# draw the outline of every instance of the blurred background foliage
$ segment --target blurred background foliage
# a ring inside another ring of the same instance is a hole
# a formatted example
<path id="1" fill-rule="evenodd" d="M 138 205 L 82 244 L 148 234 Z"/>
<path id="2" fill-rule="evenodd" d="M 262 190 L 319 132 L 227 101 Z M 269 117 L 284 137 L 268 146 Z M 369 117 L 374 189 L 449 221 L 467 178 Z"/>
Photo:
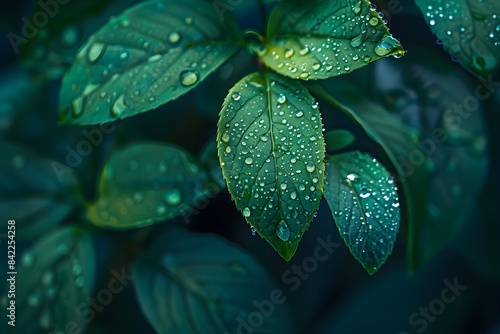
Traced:
<path id="1" fill-rule="evenodd" d="M 243 76 L 258 68 L 245 53 L 238 54 L 187 95 L 156 110 L 111 124 L 113 128 L 82 162 L 60 180 L 53 171 L 52 162 L 64 163 L 70 148 L 85 139 L 82 131 L 99 128 L 57 124 L 57 103 L 61 78 L 79 47 L 94 30 L 137 0 L 93 1 L 68 3 L 17 55 L 7 38 L 0 39 L 0 205 L 2 254 L 6 254 L 6 220 L 16 219 L 17 290 L 17 332 L 6 325 L 2 315 L 1 333 L 43 333 L 61 327 L 72 318 L 85 333 L 168 333 L 215 332 L 205 328 L 223 328 L 220 322 L 236 329 L 239 311 L 254 312 L 253 300 L 265 300 L 275 288 L 283 290 L 286 299 L 255 333 L 417 333 L 420 328 L 408 319 L 441 295 L 445 279 L 468 287 L 434 319 L 427 321 L 426 333 L 500 333 L 500 283 L 499 167 L 500 76 L 492 76 L 492 94 L 456 128 L 444 114 L 473 93 L 482 82 L 450 56 L 432 34 L 416 5 L 409 1 L 374 1 L 387 18 L 392 34 L 400 39 L 408 52 L 402 59 L 384 59 L 342 77 L 307 84 L 320 103 L 326 130 L 349 129 L 358 138 L 350 148 L 370 152 L 394 173 L 406 166 L 397 157 L 408 157 L 439 128 L 446 132 L 447 140 L 437 145 L 419 166 L 410 165 L 410 176 L 398 179 L 399 196 L 411 204 L 402 206 L 402 224 L 392 256 L 377 274 L 369 277 L 343 244 L 324 200 L 292 261 L 286 262 L 263 240 L 254 234 L 234 206 L 226 189 L 210 197 L 188 214 L 158 225 L 122 232 L 101 230 L 81 220 L 84 204 L 97 198 L 99 174 L 113 152 L 139 140 L 171 143 L 201 157 L 216 182 L 219 175 L 213 137 L 220 106 L 229 89 Z M 136 278 L 88 321 L 63 310 L 77 306 L 107 287 L 115 272 L 124 269 Z M 312 255 L 320 237 L 342 245 L 294 288 L 283 276 Z M 21 17 L 37 11 L 34 1 L 3 1 L 0 28 L 2 37 L 22 29 Z M 245 27 L 260 29 L 258 8 L 253 1 L 243 0 L 233 10 Z M 5 292 L 5 270 L 1 269 L 0 286 Z M 414 243 L 414 252 L 407 253 L 408 242 Z M 4 316 L 6 297 L 0 300 Z"/>

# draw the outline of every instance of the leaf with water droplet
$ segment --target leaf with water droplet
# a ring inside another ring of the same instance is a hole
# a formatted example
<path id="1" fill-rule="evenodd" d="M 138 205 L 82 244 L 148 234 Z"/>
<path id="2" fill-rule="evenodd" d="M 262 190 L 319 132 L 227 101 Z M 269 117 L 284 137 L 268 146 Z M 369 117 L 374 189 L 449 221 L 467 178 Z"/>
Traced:
<path id="1" fill-rule="evenodd" d="M 162 144 L 141 142 L 127 146 L 114 153 L 106 165 L 102 173 L 100 183 L 100 192 L 98 200 L 88 207 L 88 217 L 96 225 L 107 228 L 122 229 L 138 228 L 171 219 L 182 215 L 202 204 L 206 201 L 207 196 L 212 195 L 218 188 L 208 175 L 202 166 L 187 152 L 175 146 Z M 186 214 L 185 219 L 190 219 Z"/>
<path id="2" fill-rule="evenodd" d="M 203 1 L 189 0 L 180 2 L 172 0 L 154 0 L 140 3 L 114 18 L 91 37 L 78 52 L 71 68 L 64 78 L 59 103 L 61 120 L 68 123 L 87 124 L 103 123 L 132 116 L 158 107 L 183 95 L 195 87 L 239 49 L 237 42 L 241 39 L 233 13 L 225 13 L 224 20 L 220 20 L 217 10 L 212 4 Z M 125 51 L 127 56 L 123 57 Z"/>
<path id="3" fill-rule="evenodd" d="M 378 59 L 388 56 L 402 56 L 404 51 L 399 41 L 392 37 L 379 15 L 366 0 L 351 0 L 345 1 L 323 0 L 303 1 L 294 0 L 282 2 L 275 6 L 271 14 L 268 27 L 268 35 L 260 49 L 260 56 L 266 65 L 281 74 L 297 79 L 324 79 L 350 72 Z"/>
<path id="4" fill-rule="evenodd" d="M 16 288 L 16 310 L 23 310 L 16 313 L 16 330 L 21 333 L 57 333 L 67 331 L 67 323 L 74 323 L 75 327 L 84 331 L 89 321 L 86 313 L 78 311 L 80 306 L 87 304 L 93 290 L 95 278 L 95 255 L 92 237 L 89 232 L 73 227 L 64 227 L 40 236 L 36 243 L 22 253 L 19 258 L 23 260 L 16 264 L 17 273 Z M 5 333 L 12 332 L 6 321 L 0 324 L 0 332 Z M 67 252 L 61 253 L 59 250 L 62 244 L 67 247 Z M 75 265 L 80 267 L 76 276 L 72 270 Z M 30 262 L 26 261 L 27 257 L 31 257 Z"/>
<path id="5" fill-rule="evenodd" d="M 352 152 L 329 156 L 326 168 L 325 198 L 329 205 L 341 236 L 353 255 L 371 275 L 375 273 L 385 262 L 392 251 L 399 228 L 400 218 L 399 202 L 395 185 L 393 178 L 381 164 L 368 154 L 356 151 Z M 354 173 L 358 176 L 354 179 L 349 176 Z"/>
<path id="6" fill-rule="evenodd" d="M 421 152 L 421 149 L 412 134 L 409 127 L 402 122 L 399 117 L 389 112 L 382 106 L 368 100 L 359 87 L 340 77 L 331 80 L 328 85 L 323 85 L 320 89 L 314 88 L 314 92 L 328 102 L 325 107 L 330 105 L 337 111 L 341 112 L 359 124 L 370 138 L 380 145 L 391 161 L 397 172 L 403 185 L 403 190 L 405 194 L 408 224 L 409 228 L 408 237 L 408 260 L 410 267 L 415 268 L 415 258 L 419 256 L 415 248 L 419 244 L 418 240 L 419 232 L 422 222 L 427 216 L 424 209 L 427 205 L 430 175 L 428 170 L 422 165 L 416 165 L 409 162 L 409 156 L 414 152 Z"/>
<path id="7" fill-rule="evenodd" d="M 331 152 L 338 151 L 344 149 L 348 147 L 354 143 L 356 139 L 355 135 L 351 132 L 347 130 L 343 129 L 337 129 L 335 130 L 328 131 L 325 135 L 326 148 L 327 152 Z"/>
<path id="8" fill-rule="evenodd" d="M 484 77 L 496 73 L 500 66 L 500 1 L 475 1 L 457 0 L 452 2 L 441 0 L 415 0 L 416 4 L 420 9 L 432 31 L 441 42 L 444 48 L 466 68 Z"/>
<path id="9" fill-rule="evenodd" d="M 324 185 L 324 141 L 322 133 L 321 116 L 316 102 L 301 83 L 271 72 L 267 74 L 253 73 L 244 78 L 231 89 L 225 101 L 220 115 L 217 138 L 219 155 L 224 177 L 238 209 L 243 212 L 247 207 L 250 213 L 244 215 L 248 223 L 277 250 L 284 259 L 289 260 L 295 252 L 301 238 L 309 226 L 319 205 Z M 236 102 L 232 97 L 233 92 L 238 92 L 242 95 Z"/>
<path id="10" fill-rule="evenodd" d="M 167 231 L 156 238 L 151 246 L 134 261 L 132 269 L 135 277 L 134 285 L 139 303 L 147 319 L 155 330 L 159 333 L 181 332 L 186 334 L 207 333 L 237 333 L 240 325 L 238 320 L 242 313 L 248 314 L 256 310 L 252 301 L 268 299 L 270 291 L 275 291 L 275 286 L 268 274 L 253 257 L 238 247 L 215 235 L 193 233 L 177 227 L 170 227 Z M 283 334 L 293 333 L 291 317 L 287 302 L 274 305 L 272 317 L 266 317 L 252 332 L 258 334 L 270 333 Z M 162 295 L 166 298 L 157 298 Z"/>
<path id="11" fill-rule="evenodd" d="M 24 67 L 44 78 L 51 79 L 59 79 L 69 68 L 70 64 L 67 60 L 73 58 L 84 41 L 101 26 L 107 22 L 110 17 L 119 13 L 131 5 L 136 4 L 137 0 L 106 1 L 98 0 L 86 0 L 88 1 L 73 2 L 69 7 L 63 4 L 39 2 L 34 3 L 29 21 L 33 23 L 43 19 L 40 13 L 46 13 L 51 16 L 40 29 L 38 33 L 23 40 L 20 46 L 17 41 L 13 45 L 16 52 L 20 49 L 20 59 Z"/>
<path id="12" fill-rule="evenodd" d="M 77 193 L 77 183 L 70 168 L 63 164 L 52 160 L 42 158 L 26 148 L 4 142 L 0 144 L 0 150 L 2 157 L 0 161 L 0 220 L 5 221 L 14 219 L 20 222 L 16 227 L 16 240 L 31 240 L 38 237 L 42 233 L 51 229 L 62 222 L 64 218 L 68 216 L 75 206 L 82 205 L 82 201 Z M 1 224 L 0 232 L 7 233 L 7 224 Z"/>

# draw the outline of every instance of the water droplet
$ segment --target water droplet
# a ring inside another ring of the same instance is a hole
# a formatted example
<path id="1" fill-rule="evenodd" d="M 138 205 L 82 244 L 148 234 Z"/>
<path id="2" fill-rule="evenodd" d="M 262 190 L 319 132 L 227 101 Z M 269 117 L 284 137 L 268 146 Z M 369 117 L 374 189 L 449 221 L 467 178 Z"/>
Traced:
<path id="1" fill-rule="evenodd" d="M 299 53 L 299 54 L 303 56 L 307 54 L 309 52 L 309 48 L 306 46 L 300 50 Z"/>
<path id="2" fill-rule="evenodd" d="M 245 160 L 245 162 L 247 165 L 251 165 L 253 163 L 253 159 L 251 157 L 247 157 Z"/>
<path id="3" fill-rule="evenodd" d="M 284 54 L 286 58 L 291 58 L 294 54 L 294 50 L 292 49 L 286 49 Z"/>
<path id="4" fill-rule="evenodd" d="M 148 62 L 155 62 L 161 59 L 162 57 L 163 56 L 159 54 L 155 54 L 157 55 L 154 55 L 148 58 Z"/>
<path id="5" fill-rule="evenodd" d="M 348 173 L 347 178 L 349 181 L 355 181 L 358 177 L 359 179 L 359 176 L 355 174 L 349 174 Z"/>
<path id="6" fill-rule="evenodd" d="M 261 135 L 260 138 L 263 142 L 267 142 L 269 139 L 267 135 Z"/>
<path id="7" fill-rule="evenodd" d="M 319 70 L 321 68 L 321 64 L 320 63 L 316 63 L 312 66 L 313 70 Z"/>
<path id="8" fill-rule="evenodd" d="M 297 194 L 294 190 L 290 195 L 291 199 L 296 199 L 297 198 Z"/>
<path id="9" fill-rule="evenodd" d="M 360 193 L 360 197 L 366 199 L 364 198 L 368 198 L 371 195 L 369 191 L 365 188 L 363 188 Z"/>
<path id="10" fill-rule="evenodd" d="M 361 12 L 361 8 L 362 2 L 361 1 L 357 2 L 353 7 L 353 10 L 355 14 L 359 14 Z"/>
<path id="11" fill-rule="evenodd" d="M 350 44 L 353 47 L 359 47 L 363 42 L 364 38 L 363 34 L 361 34 L 351 39 Z"/>
<path id="12" fill-rule="evenodd" d="M 123 50 L 120 54 L 120 59 L 123 60 L 127 60 L 129 58 L 130 52 L 127 50 Z"/>
<path id="13" fill-rule="evenodd" d="M 300 118 L 301 117 L 303 116 L 303 111 L 300 111 L 300 110 L 296 113 L 296 117 Z"/>
<path id="14" fill-rule="evenodd" d="M 394 53 L 402 54 L 402 51 L 399 51 L 398 48 L 400 44 L 399 43 L 395 38 L 389 35 L 386 35 L 382 40 L 378 42 L 374 49 L 376 54 L 379 56 L 385 56 Z"/>
<path id="15" fill-rule="evenodd" d="M 298 76 L 302 79 L 307 79 L 309 77 L 309 73 L 305 72 L 302 73 Z"/>
<path id="16" fill-rule="evenodd" d="M 126 107 L 124 101 L 124 95 L 121 95 L 116 101 L 113 105 L 111 111 L 111 116 L 114 117 L 120 117 L 125 113 L 126 109 Z"/>
<path id="17" fill-rule="evenodd" d="M 310 163 L 308 163 L 306 167 L 306 170 L 311 173 L 315 171 L 315 167 L 316 168 L 314 164 Z"/>
<path id="18" fill-rule="evenodd" d="M 376 17 L 372 17 L 369 21 L 369 24 L 372 26 L 376 26 L 379 22 L 379 21 Z"/>
<path id="19" fill-rule="evenodd" d="M 227 146 L 225 149 L 225 151 L 227 154 L 231 153 L 232 150 L 230 146 Z"/>
<path id="20" fill-rule="evenodd" d="M 174 44 L 178 42 L 179 42 L 181 36 L 180 35 L 178 32 L 174 32 L 170 33 L 168 38 L 169 42 Z"/>
<path id="21" fill-rule="evenodd" d="M 173 189 L 169 189 L 165 194 L 164 199 L 167 204 L 174 206 L 180 204 L 182 200 L 182 196 L 179 190 L 175 188 L 171 188 Z"/>
<path id="22" fill-rule="evenodd" d="M 242 212 L 244 217 L 249 217 L 251 213 L 249 208 L 247 207 L 245 207 Z"/>
<path id="23" fill-rule="evenodd" d="M 191 25 L 194 21 L 193 18 L 189 17 L 186 17 L 185 22 L 187 25 Z"/>
<path id="24" fill-rule="evenodd" d="M 227 143 L 229 142 L 230 138 L 229 134 L 227 132 L 223 132 L 222 136 L 221 137 L 222 142 Z"/>
<path id="25" fill-rule="evenodd" d="M 431 19 L 429 23 L 431 26 L 434 26 L 436 23 L 434 19 Z"/>
<path id="26" fill-rule="evenodd" d="M 75 98 L 72 102 L 72 106 L 73 116 L 76 117 L 80 116 L 82 114 L 83 108 L 83 98 L 81 97 L 77 97 L 79 98 Z"/>
<path id="27" fill-rule="evenodd" d="M 285 220 L 282 220 L 279 224 L 277 229 L 276 231 L 277 235 L 280 239 L 284 241 L 288 241 L 290 237 L 291 232 L 289 227 Z"/>
<path id="28" fill-rule="evenodd" d="M 392 204 L 392 207 L 397 208 L 401 205 L 397 202 L 396 202 Z"/>
<path id="29" fill-rule="evenodd" d="M 191 86 L 198 82 L 199 78 L 199 74 L 198 71 L 190 69 L 186 69 L 181 72 L 180 77 L 180 81 L 183 86 Z"/>
<path id="30" fill-rule="evenodd" d="M 284 94 L 280 94 L 277 100 L 278 102 L 278 103 L 282 104 L 286 102 L 286 96 Z"/>
<path id="31" fill-rule="evenodd" d="M 282 190 L 286 190 L 288 186 L 286 183 L 281 183 L 280 187 Z"/>
<path id="32" fill-rule="evenodd" d="M 238 92 L 236 92 L 231 95 L 231 96 L 234 101 L 236 101 L 240 100 L 241 96 L 242 95 Z"/>
<path id="33" fill-rule="evenodd" d="M 99 60 L 104 53 L 105 45 L 101 43 L 96 43 L 98 42 L 94 43 L 93 43 L 88 52 L 88 60 L 92 63 L 93 63 Z"/>

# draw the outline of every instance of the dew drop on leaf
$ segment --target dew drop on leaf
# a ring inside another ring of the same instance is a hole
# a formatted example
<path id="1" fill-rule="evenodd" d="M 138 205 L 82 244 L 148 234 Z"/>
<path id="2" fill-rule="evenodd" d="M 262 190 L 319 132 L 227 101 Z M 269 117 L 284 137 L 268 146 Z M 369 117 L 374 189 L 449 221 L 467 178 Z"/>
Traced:
<path id="1" fill-rule="evenodd" d="M 88 60 L 92 63 L 98 61 L 103 54 L 105 49 L 105 45 L 101 43 L 93 43 L 88 52 Z"/>
<path id="2" fill-rule="evenodd" d="M 242 212 L 244 217 L 249 217 L 251 213 L 249 208 L 247 207 L 246 206 L 243 210 L 243 212 Z"/>
<path id="3" fill-rule="evenodd" d="M 181 37 L 179 33 L 177 32 L 172 32 L 171 34 L 170 32 L 168 39 L 170 43 L 174 44 L 178 42 L 179 42 L 179 41 Z"/>
<path id="4" fill-rule="evenodd" d="M 198 82 L 199 78 L 199 74 L 198 71 L 190 69 L 186 69 L 181 72 L 180 77 L 180 81 L 183 86 L 191 86 Z"/>
<path id="5" fill-rule="evenodd" d="M 112 109 L 111 110 L 111 116 L 114 117 L 121 117 L 124 113 L 126 111 L 126 107 L 124 103 L 124 95 L 123 95 L 119 97 L 113 105 Z"/>
<path id="6" fill-rule="evenodd" d="M 282 220 L 279 224 L 276 232 L 279 238 L 284 241 L 288 241 L 290 237 L 291 231 L 290 233 L 290 229 L 286 221 Z"/>

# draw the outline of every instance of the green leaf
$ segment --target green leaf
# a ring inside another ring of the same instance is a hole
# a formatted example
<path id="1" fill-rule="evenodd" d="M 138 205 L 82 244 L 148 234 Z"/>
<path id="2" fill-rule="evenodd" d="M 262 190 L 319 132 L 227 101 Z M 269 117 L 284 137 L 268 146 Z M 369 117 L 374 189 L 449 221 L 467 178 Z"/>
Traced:
<path id="1" fill-rule="evenodd" d="M 41 12 L 47 12 L 51 17 L 43 27 L 43 31 L 26 40 L 26 44 L 18 45 L 21 52 L 20 60 L 25 68 L 48 79 L 56 79 L 62 76 L 69 68 L 76 53 L 85 40 L 94 32 L 108 21 L 110 16 L 117 14 L 140 1 L 136 0 L 86 0 L 88 1 L 72 2 L 69 6 L 55 1 L 45 2 L 37 2 L 33 4 L 32 14 L 29 20 L 31 22 L 39 22 Z M 14 50 L 18 52 L 18 47 L 14 45 Z"/>
<path id="2" fill-rule="evenodd" d="M 115 152 L 106 165 L 101 176 L 100 185 L 100 193 L 98 201 L 90 205 L 88 209 L 88 218 L 96 225 L 107 228 L 126 229 L 138 228 L 171 219 L 184 214 L 205 200 L 207 196 L 213 192 L 213 184 L 204 170 L 192 156 L 183 150 L 174 146 L 151 143 L 135 143 Z"/>
<path id="3" fill-rule="evenodd" d="M 390 113 L 381 106 L 366 99 L 365 95 L 357 88 L 345 80 L 336 78 L 335 84 L 325 85 L 325 89 L 335 87 L 335 99 L 322 88 L 315 89 L 315 91 L 339 110 L 355 121 L 362 127 L 369 137 L 381 146 L 398 172 L 398 181 L 402 181 L 405 198 L 405 206 L 407 210 L 406 218 L 408 222 L 408 261 L 410 268 L 414 269 L 421 264 L 419 257 L 423 246 L 420 240 L 419 230 L 428 216 L 426 209 L 428 199 L 429 179 L 429 172 L 425 164 L 415 166 L 405 160 L 410 153 L 420 151 L 416 138 L 412 136 L 409 128 L 395 115 Z"/>
<path id="4" fill-rule="evenodd" d="M 341 129 L 335 129 L 337 130 L 332 130 L 326 133 L 325 136 L 326 148 L 327 152 L 331 152 L 338 151 L 344 149 L 348 147 L 354 143 L 356 139 L 355 135 L 351 132 L 347 130 Z"/>
<path id="5" fill-rule="evenodd" d="M 220 115 L 217 138 L 220 161 L 229 190 L 238 208 L 251 226 L 276 249 L 284 259 L 289 260 L 295 252 L 302 236 L 307 229 L 320 202 L 324 186 L 324 139 L 322 133 L 321 116 L 317 104 L 305 88 L 301 84 L 271 72 L 267 74 L 253 73 L 244 78 L 231 89 L 225 101 Z"/>
<path id="6" fill-rule="evenodd" d="M 66 332 L 69 324 L 74 328 L 79 328 L 83 333 L 88 323 L 88 315 L 86 311 L 89 307 L 90 294 L 93 288 L 95 277 L 95 256 L 92 239 L 89 233 L 72 227 L 67 227 L 45 235 L 31 248 L 23 253 L 16 264 L 17 278 L 15 282 L 16 329 L 20 333 L 47 333 Z M 0 328 L 7 323 L 4 318 Z M 2 299 L 7 301 L 5 294 Z M 11 332 L 7 330 L 1 333 Z"/>
<path id="7" fill-rule="evenodd" d="M 392 177 L 386 169 L 376 160 L 368 154 L 356 151 L 328 157 L 326 172 L 325 198 L 328 202 L 340 234 L 353 255 L 363 266 L 369 274 L 375 273 L 385 262 L 392 251 L 399 228 L 400 212 L 396 186 Z"/>
<path id="8" fill-rule="evenodd" d="M 72 173 L 56 162 L 44 159 L 22 147 L 4 142 L 0 144 L 0 150 L 2 158 L 0 162 L 0 221 L 16 220 L 16 240 L 30 240 L 49 230 L 62 222 L 80 201 L 75 194 L 77 183 Z M 0 232 L 6 232 L 7 224 L 1 224 Z"/>
<path id="9" fill-rule="evenodd" d="M 124 118 L 156 108 L 187 93 L 238 50 L 237 42 L 240 38 L 233 15 L 227 12 L 222 21 L 211 3 L 198 0 L 187 0 L 180 2 L 172 0 L 154 0 L 141 3 L 113 19 L 90 38 L 86 44 L 80 49 L 70 70 L 64 78 L 59 101 L 61 120 L 65 122 L 83 124 L 97 124 Z"/>
<path id="10" fill-rule="evenodd" d="M 367 0 L 347 0 L 343 1 L 331 0 L 317 0 L 305 1 L 294 0 L 282 2 L 275 6 L 271 14 L 268 27 L 268 35 L 263 44 L 257 48 L 257 53 L 262 59 L 266 65 L 281 74 L 298 79 L 323 79 L 347 73 L 364 66 L 373 61 L 391 55 L 398 57 L 404 55 L 404 50 L 398 40 L 392 37 L 379 14 L 373 9 Z"/>
<path id="11" fill-rule="evenodd" d="M 500 3 L 495 0 L 484 1 L 474 0 L 459 0 L 451 2 L 440 0 L 415 0 L 417 5 L 423 14 L 427 23 L 433 32 L 442 43 L 444 48 L 465 67 L 482 76 L 487 76 L 496 72 L 500 66 Z"/>
<path id="12" fill-rule="evenodd" d="M 282 334 L 294 332 L 288 307 L 281 290 L 277 289 L 264 269 L 248 254 L 234 245 L 215 235 L 195 234 L 179 229 L 170 229 L 160 236 L 149 249 L 136 260 L 133 266 L 133 271 L 136 278 L 134 284 L 139 302 L 146 317 L 158 333 L 174 333 L 193 334 L 201 333 L 212 334 L 245 332 L 257 334 L 270 333 Z M 248 315 L 259 311 L 255 303 L 264 305 L 268 308 L 273 308 L 272 314 L 263 318 L 263 322 L 259 322 L 259 326 L 254 327 L 248 323 Z M 281 296 L 276 303 L 270 300 L 273 295 Z"/>

